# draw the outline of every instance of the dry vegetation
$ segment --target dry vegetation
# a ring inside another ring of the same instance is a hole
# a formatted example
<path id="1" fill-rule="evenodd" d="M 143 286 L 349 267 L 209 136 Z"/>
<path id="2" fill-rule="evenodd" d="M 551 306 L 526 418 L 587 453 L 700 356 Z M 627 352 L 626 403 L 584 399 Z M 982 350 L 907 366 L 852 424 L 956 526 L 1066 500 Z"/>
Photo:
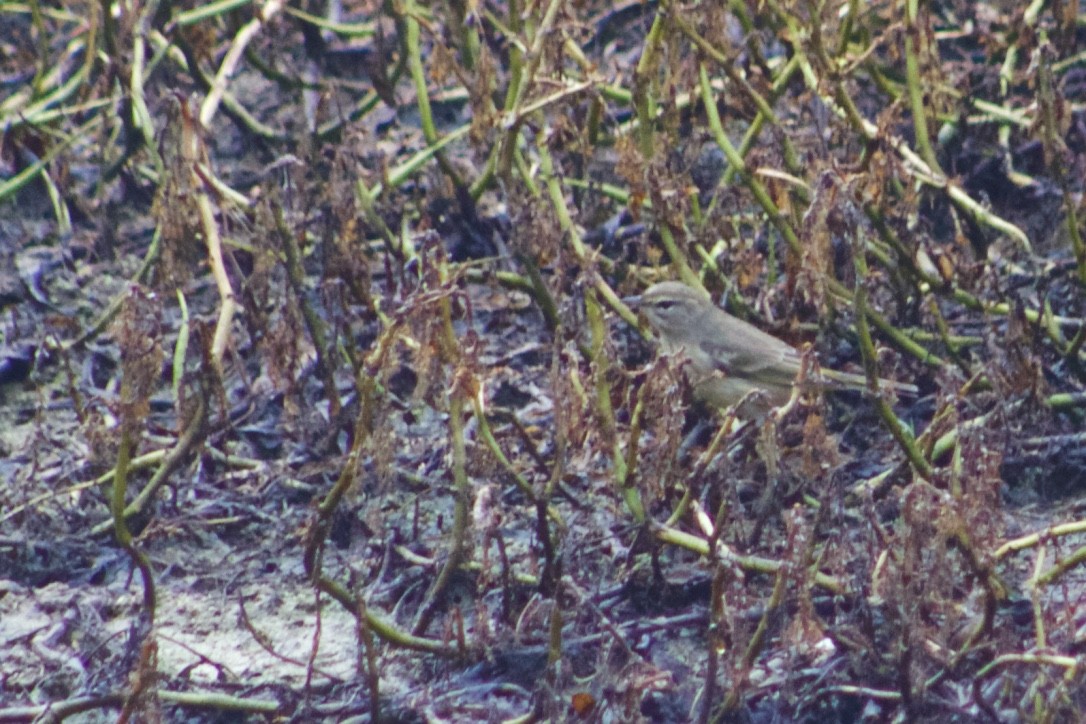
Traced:
<path id="1" fill-rule="evenodd" d="M 576 2 L 345 1 L 336 18 L 320 3 L 71 3 L 49 6 L 0 2 L 0 299 L 3 306 L 0 405 L 0 719 L 253 720 L 1070 721 L 1083 715 L 1086 636 L 1086 517 L 1072 502 L 1086 485 L 1083 181 L 1086 164 L 1086 32 L 1076 2 Z M 725 413 L 692 407 L 679 360 L 655 356 L 621 298 L 665 277 L 702 285 L 734 312 L 796 344 L 810 343 L 822 364 L 918 383 L 918 399 L 856 394 L 806 396 L 756 428 L 729 432 Z"/>

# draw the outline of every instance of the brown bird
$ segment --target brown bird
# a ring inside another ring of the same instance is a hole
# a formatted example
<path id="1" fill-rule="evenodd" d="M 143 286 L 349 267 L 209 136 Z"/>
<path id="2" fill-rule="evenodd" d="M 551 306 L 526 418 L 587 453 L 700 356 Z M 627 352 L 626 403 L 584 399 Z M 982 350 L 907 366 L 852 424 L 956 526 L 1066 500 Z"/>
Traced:
<path id="1" fill-rule="evenodd" d="M 718 308 L 697 291 L 681 283 L 668 281 L 655 284 L 638 297 L 625 299 L 641 311 L 658 334 L 665 352 L 684 355 L 689 361 L 687 375 L 696 398 L 716 407 L 733 406 L 756 389 L 764 394 L 750 399 L 755 408 L 743 411 L 744 416 L 759 415 L 788 401 L 801 366 L 801 354 L 790 345 Z M 823 369 L 819 376 L 807 382 L 818 386 L 867 389 L 867 380 L 865 376 Z M 880 384 L 905 394 L 917 394 L 915 385 L 880 379 Z"/>

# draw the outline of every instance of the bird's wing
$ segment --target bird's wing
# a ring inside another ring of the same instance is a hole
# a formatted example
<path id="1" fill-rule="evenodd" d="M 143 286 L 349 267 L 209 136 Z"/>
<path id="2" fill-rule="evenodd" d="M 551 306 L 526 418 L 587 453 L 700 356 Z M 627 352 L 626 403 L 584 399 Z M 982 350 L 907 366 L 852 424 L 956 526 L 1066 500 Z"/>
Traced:
<path id="1" fill-rule="evenodd" d="M 711 357 L 718 362 L 718 366 L 723 374 L 743 377 L 757 377 L 765 383 L 783 386 L 790 385 L 795 379 L 801 364 L 799 353 L 788 344 L 739 319 L 727 315 L 720 319 L 720 329 L 727 330 L 726 339 L 707 341 L 703 345 Z"/>
<path id="2" fill-rule="evenodd" d="M 802 363 L 800 353 L 790 345 L 752 325 L 719 310 L 720 316 L 714 325 L 722 331 L 721 338 L 700 343 L 708 358 L 715 361 L 717 369 L 724 375 L 748 379 L 755 378 L 764 386 L 787 387 L 794 383 Z M 866 376 L 832 370 L 823 370 L 820 379 L 837 385 L 862 389 L 868 385 Z M 917 395 L 917 387 L 912 384 L 879 378 L 882 385 L 904 394 Z"/>

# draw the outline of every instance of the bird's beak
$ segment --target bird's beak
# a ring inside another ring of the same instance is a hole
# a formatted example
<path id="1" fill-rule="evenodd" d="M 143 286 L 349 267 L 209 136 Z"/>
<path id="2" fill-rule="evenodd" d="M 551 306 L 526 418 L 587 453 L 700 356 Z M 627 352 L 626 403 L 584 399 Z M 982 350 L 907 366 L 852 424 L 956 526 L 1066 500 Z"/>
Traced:
<path id="1" fill-rule="evenodd" d="M 628 306 L 635 309 L 639 307 L 641 303 L 641 295 L 635 295 L 631 296 L 623 297 L 622 301 Z"/>

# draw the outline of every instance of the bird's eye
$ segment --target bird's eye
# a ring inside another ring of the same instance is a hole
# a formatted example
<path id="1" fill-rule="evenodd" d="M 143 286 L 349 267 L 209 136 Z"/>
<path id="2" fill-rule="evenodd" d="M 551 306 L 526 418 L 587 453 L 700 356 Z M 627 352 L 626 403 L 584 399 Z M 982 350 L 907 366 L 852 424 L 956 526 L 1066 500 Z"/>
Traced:
<path id="1" fill-rule="evenodd" d="M 675 305 L 675 301 L 665 300 L 657 301 L 655 305 L 658 309 L 665 310 L 671 309 Z"/>

